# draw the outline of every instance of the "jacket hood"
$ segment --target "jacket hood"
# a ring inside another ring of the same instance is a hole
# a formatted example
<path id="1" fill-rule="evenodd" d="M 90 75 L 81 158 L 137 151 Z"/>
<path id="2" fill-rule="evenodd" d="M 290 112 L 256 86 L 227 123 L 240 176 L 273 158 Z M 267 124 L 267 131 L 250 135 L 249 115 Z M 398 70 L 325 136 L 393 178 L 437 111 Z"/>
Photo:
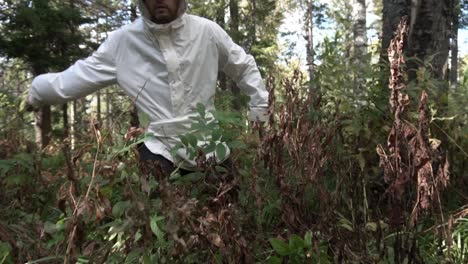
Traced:
<path id="1" fill-rule="evenodd" d="M 145 4 L 144 5 L 144 0 L 139 0 L 139 5 L 138 3 L 139 9 L 143 17 L 148 20 L 151 20 L 151 17 L 149 12 Z M 177 15 L 177 17 L 180 17 L 186 12 L 188 4 L 187 6 L 187 0 L 178 0 L 179 2 L 179 7 Z"/>

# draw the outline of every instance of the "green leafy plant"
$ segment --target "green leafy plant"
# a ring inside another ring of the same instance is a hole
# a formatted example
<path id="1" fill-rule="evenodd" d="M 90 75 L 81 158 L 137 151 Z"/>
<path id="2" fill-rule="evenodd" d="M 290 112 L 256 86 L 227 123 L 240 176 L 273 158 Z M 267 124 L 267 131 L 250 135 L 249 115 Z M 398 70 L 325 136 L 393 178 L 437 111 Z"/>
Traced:
<path id="1" fill-rule="evenodd" d="M 12 264 L 13 262 L 11 256 L 11 249 L 10 245 L 1 241 L 0 242 L 0 264 Z"/>
<path id="2" fill-rule="evenodd" d="M 241 148 L 246 146 L 242 142 L 237 139 L 244 126 L 239 115 L 239 114 L 231 112 L 215 111 L 207 112 L 205 106 L 198 102 L 197 107 L 198 116 L 191 117 L 193 122 L 191 126 L 191 132 L 180 136 L 181 144 L 176 145 L 172 152 L 174 156 L 179 149 L 185 149 L 190 159 L 194 159 L 202 152 L 205 156 L 213 152 L 218 160 L 224 160 L 228 152 L 228 148 Z"/>
<path id="3" fill-rule="evenodd" d="M 326 243 L 321 243 L 317 246 L 313 244 L 317 242 L 313 237 L 313 233 L 309 231 L 305 233 L 303 238 L 295 234 L 294 234 L 289 237 L 289 241 L 285 242 L 284 240 L 276 238 L 270 238 L 269 241 L 274 250 L 277 256 L 273 256 L 268 259 L 268 263 L 283 263 L 282 260 L 286 259 L 290 262 L 287 263 L 303 263 L 307 262 L 314 263 L 329 263 L 328 257 L 326 251 L 327 247 Z"/>

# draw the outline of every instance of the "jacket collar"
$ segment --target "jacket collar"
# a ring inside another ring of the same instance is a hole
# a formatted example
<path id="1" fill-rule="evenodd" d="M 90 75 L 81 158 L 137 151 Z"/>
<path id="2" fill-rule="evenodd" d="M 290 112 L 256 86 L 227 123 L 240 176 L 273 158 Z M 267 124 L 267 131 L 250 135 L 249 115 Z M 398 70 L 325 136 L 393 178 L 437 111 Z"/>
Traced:
<path id="1" fill-rule="evenodd" d="M 184 13 L 173 21 L 169 23 L 163 24 L 157 24 L 153 22 L 149 19 L 145 17 L 143 17 L 144 24 L 147 29 L 152 33 L 163 33 L 173 31 L 178 29 L 184 26 L 185 24 L 185 18 L 186 16 Z"/>

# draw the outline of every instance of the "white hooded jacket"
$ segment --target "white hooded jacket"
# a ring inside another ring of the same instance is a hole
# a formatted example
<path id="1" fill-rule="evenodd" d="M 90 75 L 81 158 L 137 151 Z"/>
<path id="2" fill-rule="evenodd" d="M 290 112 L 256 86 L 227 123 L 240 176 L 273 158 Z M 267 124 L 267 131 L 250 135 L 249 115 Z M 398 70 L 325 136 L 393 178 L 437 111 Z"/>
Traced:
<path id="1" fill-rule="evenodd" d="M 186 150 L 180 149 L 174 158 L 170 152 L 180 140 L 179 136 L 190 131 L 191 121 L 190 116 L 197 115 L 196 105 L 201 102 L 208 111 L 214 110 L 214 100 L 218 71 L 223 71 L 234 80 L 244 93 L 250 96 L 249 109 L 249 121 L 264 121 L 266 117 L 268 94 L 253 57 L 246 54 L 242 48 L 235 44 L 225 31 L 214 22 L 197 16 L 185 14 L 186 5 L 185 0 L 180 0 L 179 18 L 167 24 L 156 24 L 150 21 L 147 9 L 140 0 L 140 9 L 143 16 L 132 23 L 117 30 L 88 58 L 80 60 L 63 72 L 40 75 L 34 79 L 29 97 L 30 103 L 34 105 L 47 104 L 58 104 L 82 97 L 104 87 L 117 83 L 134 101 L 139 110 L 148 116 L 150 121 L 146 129 L 155 136 L 144 143 L 151 152 L 162 155 L 184 169 L 193 169 L 196 163 L 187 157 Z"/>

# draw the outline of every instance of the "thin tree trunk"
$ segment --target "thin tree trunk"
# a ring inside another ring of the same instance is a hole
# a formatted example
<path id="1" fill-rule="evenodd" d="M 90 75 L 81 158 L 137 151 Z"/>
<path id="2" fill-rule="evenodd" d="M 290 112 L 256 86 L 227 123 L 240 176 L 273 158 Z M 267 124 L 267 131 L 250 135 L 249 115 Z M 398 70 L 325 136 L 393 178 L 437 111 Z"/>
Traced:
<path id="1" fill-rule="evenodd" d="M 313 20 L 314 16 L 314 0 L 307 0 L 306 23 L 305 27 L 306 33 L 306 41 L 307 39 L 306 47 L 307 57 L 306 59 L 308 68 L 309 80 L 308 86 L 310 94 L 313 96 L 313 105 L 317 105 L 320 99 L 320 92 L 317 87 L 315 83 L 315 69 L 314 62 L 315 58 L 314 43 L 314 30 L 313 32 L 314 24 Z"/>
<path id="2" fill-rule="evenodd" d="M 454 0 L 452 10 L 452 18 L 451 41 L 451 56 L 450 79 L 450 86 L 452 90 L 456 89 L 458 85 L 458 31 L 459 27 L 460 5 L 460 0 Z"/>
<path id="3" fill-rule="evenodd" d="M 68 116 L 68 104 L 66 103 L 64 104 L 62 104 L 62 116 L 63 122 L 64 138 L 67 139 L 70 133 L 69 134 L 70 130 Z"/>
<path id="4" fill-rule="evenodd" d="M 76 131 L 77 127 L 76 122 L 76 110 L 77 104 L 76 106 L 76 101 L 75 99 L 72 103 L 72 107 L 70 115 L 70 124 L 71 122 L 70 131 L 70 136 L 71 148 L 72 150 L 75 149 L 76 139 L 76 135 L 77 135 Z"/>
<path id="5" fill-rule="evenodd" d="M 96 92 L 97 105 L 96 114 L 96 118 L 97 120 L 100 125 L 101 126 L 102 126 L 101 119 L 102 112 L 101 109 L 101 94 L 99 90 L 98 92 Z"/>
<path id="6" fill-rule="evenodd" d="M 231 37 L 233 38 L 234 42 L 239 43 L 240 34 L 239 33 L 239 4 L 238 0 L 230 0 L 229 5 L 231 22 L 230 20 L 230 29 Z M 240 97 L 240 90 L 235 83 L 236 82 L 232 82 L 231 86 L 231 90 L 233 94 L 233 108 L 236 110 L 240 110 L 241 106 Z"/>
<path id="7" fill-rule="evenodd" d="M 106 96 L 106 126 L 109 131 L 111 128 L 112 121 L 111 114 L 111 95 L 109 91 L 109 89 L 107 89 Z"/>
<path id="8" fill-rule="evenodd" d="M 50 143 L 52 127 L 51 122 L 51 107 L 47 105 L 48 106 L 42 106 L 39 111 L 35 113 L 35 139 L 37 145 L 39 149 L 43 149 Z M 33 66 L 33 76 L 37 76 L 46 72 L 46 70 L 40 67 Z"/>
<path id="9" fill-rule="evenodd" d="M 44 148 L 50 143 L 52 127 L 51 124 L 51 107 L 49 106 L 42 106 L 38 112 L 36 112 L 35 117 L 35 131 L 36 143 L 40 150 Z"/>
<path id="10" fill-rule="evenodd" d="M 135 103 L 133 101 L 132 103 L 132 107 L 130 111 L 130 126 L 133 127 L 139 127 L 140 125 L 138 114 L 138 108 L 137 108 Z M 130 6 L 131 16 L 131 20 L 132 22 L 138 17 L 137 12 L 136 6 L 133 2 Z"/>
<path id="11" fill-rule="evenodd" d="M 216 14 L 216 21 L 224 30 L 225 28 L 225 4 L 226 6 L 225 0 L 218 0 L 218 8 Z M 218 80 L 220 89 L 223 91 L 226 91 L 227 89 L 227 81 L 226 74 L 223 72 L 219 72 Z"/>

